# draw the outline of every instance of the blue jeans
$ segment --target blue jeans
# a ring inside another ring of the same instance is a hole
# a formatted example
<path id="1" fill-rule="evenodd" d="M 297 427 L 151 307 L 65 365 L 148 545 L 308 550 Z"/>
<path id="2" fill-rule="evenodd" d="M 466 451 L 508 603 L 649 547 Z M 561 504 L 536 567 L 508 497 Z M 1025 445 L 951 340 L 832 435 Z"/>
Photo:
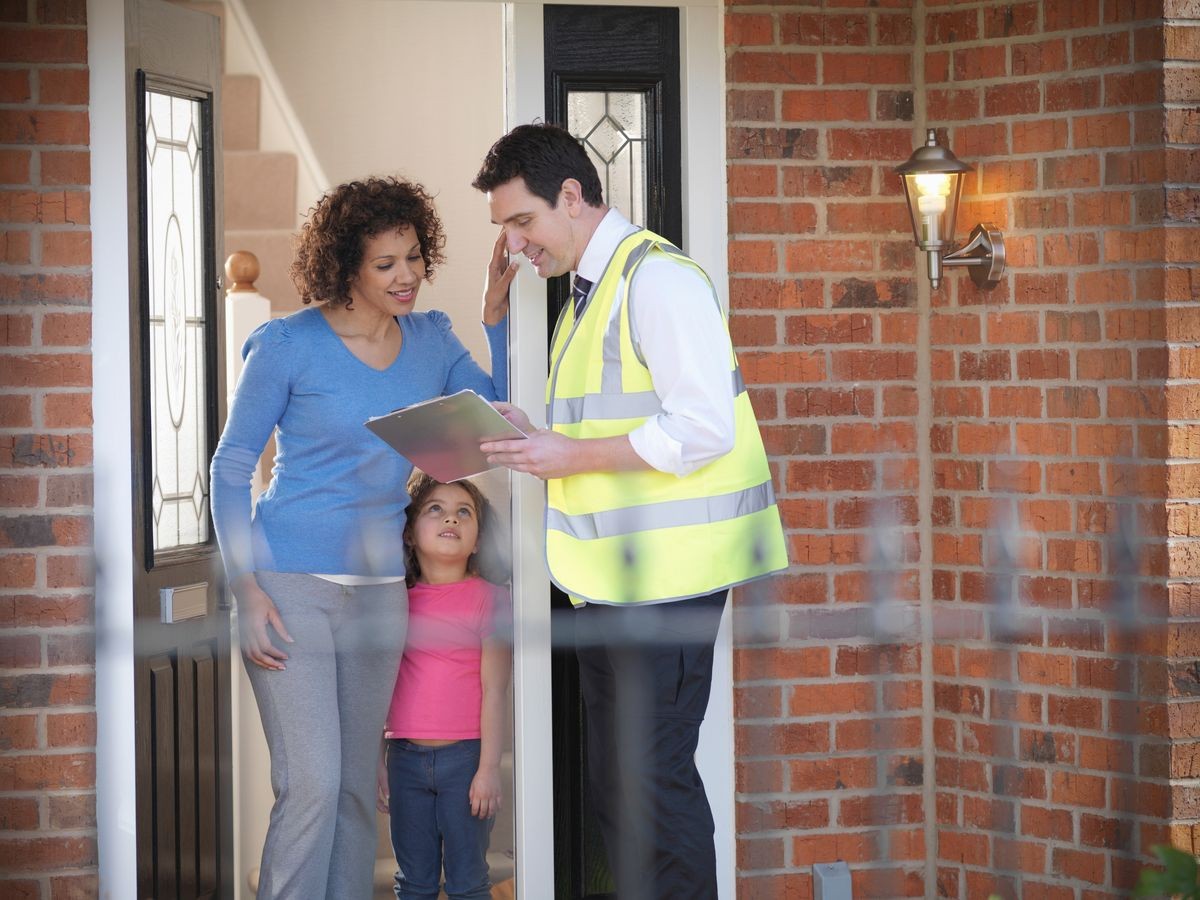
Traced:
<path id="1" fill-rule="evenodd" d="M 480 819 L 470 813 L 469 789 L 480 762 L 480 740 L 463 740 L 441 747 L 420 746 L 404 739 L 388 739 L 387 756 L 391 841 L 399 868 L 395 878 L 395 894 L 401 900 L 437 900 L 443 867 L 445 874 L 445 891 L 450 900 L 489 900 L 491 886 L 486 855 L 494 818 Z"/>

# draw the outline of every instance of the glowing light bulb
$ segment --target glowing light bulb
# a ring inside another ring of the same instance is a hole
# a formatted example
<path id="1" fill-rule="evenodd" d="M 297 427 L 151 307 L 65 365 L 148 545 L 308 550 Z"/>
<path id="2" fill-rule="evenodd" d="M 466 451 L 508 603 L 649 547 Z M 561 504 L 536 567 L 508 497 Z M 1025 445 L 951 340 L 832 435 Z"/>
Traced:
<path id="1" fill-rule="evenodd" d="M 953 180 L 949 174 L 941 173 L 922 173 L 914 176 L 915 185 L 918 196 L 917 204 L 920 215 L 928 217 L 938 216 L 945 212 L 947 204 L 947 198 L 951 190 Z"/>

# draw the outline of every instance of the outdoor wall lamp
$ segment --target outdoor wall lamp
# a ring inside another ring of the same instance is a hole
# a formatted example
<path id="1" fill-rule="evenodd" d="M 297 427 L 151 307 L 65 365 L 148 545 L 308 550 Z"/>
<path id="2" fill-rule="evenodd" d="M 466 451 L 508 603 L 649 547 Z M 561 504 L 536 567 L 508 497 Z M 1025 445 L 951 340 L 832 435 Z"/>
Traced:
<path id="1" fill-rule="evenodd" d="M 974 283 L 982 288 L 995 287 L 1005 268 L 1005 250 L 1002 232 L 990 223 L 976 224 L 965 246 L 952 250 L 955 223 L 964 175 L 973 168 L 958 160 L 951 151 L 939 145 L 934 129 L 928 129 L 926 143 L 914 151 L 908 160 L 896 169 L 902 178 L 917 247 L 927 253 L 929 280 L 934 291 L 940 286 L 943 267 L 967 266 Z"/>

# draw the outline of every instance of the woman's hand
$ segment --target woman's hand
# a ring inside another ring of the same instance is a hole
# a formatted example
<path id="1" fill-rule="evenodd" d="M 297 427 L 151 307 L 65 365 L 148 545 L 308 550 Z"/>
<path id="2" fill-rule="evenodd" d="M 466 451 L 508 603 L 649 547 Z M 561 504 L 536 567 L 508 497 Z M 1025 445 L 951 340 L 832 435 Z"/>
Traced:
<path id="1" fill-rule="evenodd" d="M 520 264 L 515 260 L 509 261 L 506 245 L 505 233 L 502 228 L 493 248 L 493 252 L 487 268 L 483 304 L 482 318 L 485 325 L 496 325 L 507 316 L 509 307 L 509 289 Z"/>
<path id="2" fill-rule="evenodd" d="M 240 643 L 243 656 L 251 662 L 263 668 L 280 671 L 285 669 L 284 662 L 289 656 L 273 644 L 267 630 L 268 625 L 287 643 L 293 642 L 282 621 L 274 602 L 258 584 L 255 576 L 251 573 L 237 578 L 232 586 L 237 602 Z"/>
<path id="3" fill-rule="evenodd" d="M 501 794 L 499 767 L 485 767 L 481 766 L 472 780 L 469 791 L 471 814 L 480 819 L 487 819 L 497 814 L 501 807 L 502 792 Z"/>

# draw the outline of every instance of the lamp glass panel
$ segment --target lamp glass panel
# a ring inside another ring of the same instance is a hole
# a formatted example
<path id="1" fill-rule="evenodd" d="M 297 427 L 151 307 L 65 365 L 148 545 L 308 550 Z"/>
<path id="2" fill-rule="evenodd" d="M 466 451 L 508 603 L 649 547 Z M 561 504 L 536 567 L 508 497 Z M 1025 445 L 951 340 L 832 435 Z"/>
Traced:
<path id="1" fill-rule="evenodd" d="M 903 175 L 904 186 L 916 243 L 923 249 L 947 249 L 953 242 L 954 226 L 962 183 L 962 173 L 919 172 Z"/>

